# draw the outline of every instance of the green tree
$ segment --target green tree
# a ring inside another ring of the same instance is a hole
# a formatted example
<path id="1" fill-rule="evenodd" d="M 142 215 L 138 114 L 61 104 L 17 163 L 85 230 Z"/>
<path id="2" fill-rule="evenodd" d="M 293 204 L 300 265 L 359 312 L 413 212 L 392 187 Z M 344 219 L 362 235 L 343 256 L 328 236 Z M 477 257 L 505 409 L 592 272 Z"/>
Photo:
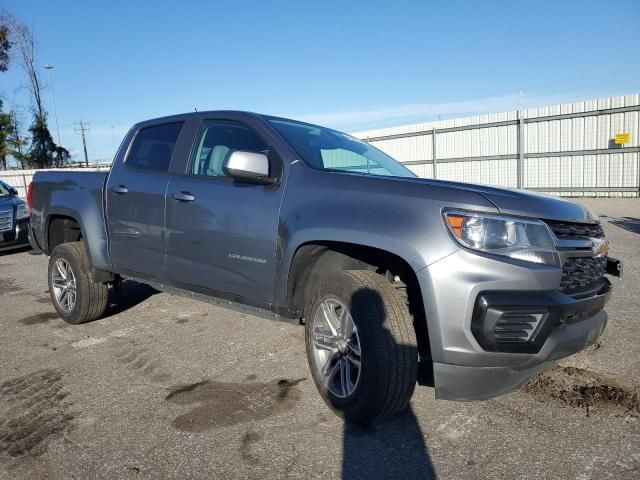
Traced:
<path id="1" fill-rule="evenodd" d="M 2 111 L 2 101 L 0 98 L 0 169 L 7 169 L 8 158 L 11 153 L 9 143 L 9 139 L 13 133 L 13 124 L 11 114 Z"/>
<path id="2" fill-rule="evenodd" d="M 6 169 L 9 153 L 9 149 L 7 140 L 11 132 L 12 124 L 10 114 L 2 112 L 2 101 L 0 98 L 0 168 Z M 11 45 L 9 40 L 10 30 L 4 15 L 0 13 L 0 72 L 5 72 L 8 68 L 10 59 L 9 52 Z"/>
<path id="3" fill-rule="evenodd" d="M 47 125 L 46 114 L 39 115 L 36 111 L 34 117 L 34 121 L 29 130 L 31 137 L 31 143 L 27 159 L 30 167 L 35 168 L 44 168 L 59 167 L 68 162 L 70 157 L 69 152 L 63 147 L 55 145 Z"/>
<path id="4" fill-rule="evenodd" d="M 54 154 L 54 164 L 56 168 L 61 168 L 64 164 L 69 163 L 71 156 L 68 150 L 61 146 L 56 146 Z"/>
<path id="5" fill-rule="evenodd" d="M 11 120 L 12 126 L 9 131 L 9 134 L 7 138 L 8 154 L 19 164 L 22 169 L 26 168 L 28 164 L 28 155 L 26 154 L 27 148 L 29 142 L 27 140 L 21 133 L 20 125 L 18 119 L 17 111 L 12 111 L 9 113 Z"/>
<path id="6" fill-rule="evenodd" d="M 9 51 L 11 47 L 11 42 L 9 41 L 10 35 L 10 31 L 9 26 L 5 24 L 4 15 L 0 15 L 0 72 L 7 71 L 9 64 L 10 60 Z"/>

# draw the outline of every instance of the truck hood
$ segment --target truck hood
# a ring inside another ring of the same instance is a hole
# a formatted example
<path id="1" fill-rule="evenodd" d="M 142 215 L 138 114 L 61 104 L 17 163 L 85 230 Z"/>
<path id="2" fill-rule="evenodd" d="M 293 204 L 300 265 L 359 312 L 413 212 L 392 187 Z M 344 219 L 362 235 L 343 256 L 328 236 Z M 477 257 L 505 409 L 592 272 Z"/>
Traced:
<path id="1" fill-rule="evenodd" d="M 22 200 L 17 197 L 13 196 L 7 197 L 2 196 L 1 198 L 0 196 L 0 207 L 3 207 L 16 206 L 22 203 L 24 203 Z"/>
<path id="2" fill-rule="evenodd" d="M 528 191 L 514 189 L 502 188 L 458 182 L 438 180 L 411 178 L 410 181 L 418 181 L 426 184 L 473 192 L 482 196 L 494 205 L 501 213 L 536 218 L 553 220 L 590 223 L 598 222 L 597 216 L 587 207 L 581 204 L 552 196 Z"/>

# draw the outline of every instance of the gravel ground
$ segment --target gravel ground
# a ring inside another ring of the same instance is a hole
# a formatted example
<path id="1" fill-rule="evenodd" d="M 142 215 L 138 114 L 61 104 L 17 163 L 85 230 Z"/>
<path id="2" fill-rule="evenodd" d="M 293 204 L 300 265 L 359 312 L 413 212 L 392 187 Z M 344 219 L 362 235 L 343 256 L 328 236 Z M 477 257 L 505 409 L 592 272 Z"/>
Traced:
<path id="1" fill-rule="evenodd" d="M 347 426 L 327 409 L 315 389 L 307 367 L 302 327 L 246 315 L 182 297 L 161 293 L 141 284 L 126 281 L 117 305 L 110 306 L 105 319 L 83 326 L 68 326 L 55 316 L 46 288 L 46 258 L 22 252 L 0 256 L 0 478 L 25 479 L 306 478 L 544 478 L 561 479 L 640 478 L 640 429 L 638 403 L 640 384 L 639 272 L 640 268 L 640 200 L 585 199 L 602 218 L 612 245 L 611 255 L 625 261 L 625 278 L 615 281 L 614 297 L 608 306 L 610 321 L 599 344 L 563 361 L 560 367 L 519 391 L 491 401 L 468 403 L 436 401 L 432 388 L 418 387 L 409 412 L 395 419 L 369 428 Z"/>

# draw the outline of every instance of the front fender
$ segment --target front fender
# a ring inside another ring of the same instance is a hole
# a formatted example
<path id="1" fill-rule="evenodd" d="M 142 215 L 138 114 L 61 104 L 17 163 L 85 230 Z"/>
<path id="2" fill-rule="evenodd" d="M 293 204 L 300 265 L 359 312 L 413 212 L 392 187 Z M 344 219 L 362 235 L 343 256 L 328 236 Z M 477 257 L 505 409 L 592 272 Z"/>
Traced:
<path id="1" fill-rule="evenodd" d="M 394 179 L 313 171 L 298 163 L 291 165 L 290 174 L 279 217 L 276 280 L 274 288 L 274 302 L 277 307 L 287 307 L 288 279 L 295 253 L 303 245 L 315 242 L 338 242 L 375 248 L 395 255 L 403 259 L 416 273 L 432 263 L 458 250 L 459 246 L 450 237 L 441 215 L 442 208 L 451 207 L 496 211 L 492 205 L 481 196 L 470 192 L 452 192 L 446 188 L 422 185 L 412 181 L 404 182 Z"/>
<path id="2" fill-rule="evenodd" d="M 276 283 L 274 295 L 277 305 L 284 306 L 288 305 L 288 289 L 289 277 L 296 252 L 306 244 L 333 242 L 358 246 L 375 248 L 395 255 L 406 261 L 415 273 L 426 267 L 425 260 L 420 251 L 412 245 L 399 241 L 398 238 L 373 233 L 365 235 L 360 231 L 346 229 L 324 228 L 316 227 L 297 231 L 288 239 L 287 246 L 282 252 L 283 256 L 279 264 L 279 270 L 276 276 L 280 281 Z"/>

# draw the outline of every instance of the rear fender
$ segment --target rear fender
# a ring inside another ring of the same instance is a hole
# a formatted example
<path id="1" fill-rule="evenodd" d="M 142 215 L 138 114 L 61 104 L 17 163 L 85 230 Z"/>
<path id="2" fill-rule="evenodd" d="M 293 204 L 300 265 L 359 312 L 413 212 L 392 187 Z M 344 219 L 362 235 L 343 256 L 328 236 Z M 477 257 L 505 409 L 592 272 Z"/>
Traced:
<path id="1" fill-rule="evenodd" d="M 67 217 L 77 222 L 80 227 L 82 237 L 92 268 L 100 270 L 111 270 L 111 263 L 108 254 L 108 243 L 101 212 L 97 212 L 95 208 L 84 206 L 80 209 L 76 209 L 65 207 L 53 207 L 47 208 L 43 231 L 44 235 L 43 250 L 48 255 L 52 254 L 49 242 L 49 230 L 52 220 L 59 217 Z"/>

